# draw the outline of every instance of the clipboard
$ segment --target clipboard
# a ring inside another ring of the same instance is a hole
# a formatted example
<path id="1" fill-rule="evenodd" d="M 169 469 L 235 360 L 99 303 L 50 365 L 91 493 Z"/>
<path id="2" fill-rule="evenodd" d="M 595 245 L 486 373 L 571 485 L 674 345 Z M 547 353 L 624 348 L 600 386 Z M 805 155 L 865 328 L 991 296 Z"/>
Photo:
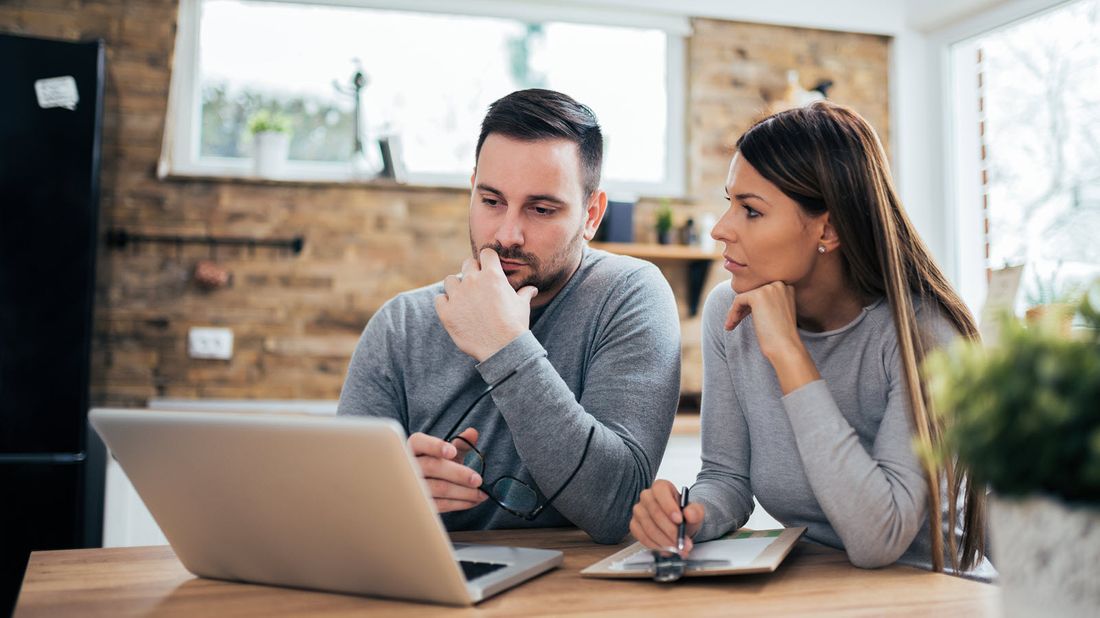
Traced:
<path id="1" fill-rule="evenodd" d="M 770 530 L 737 530 L 717 539 L 697 544 L 688 556 L 683 576 L 692 577 L 774 572 L 806 530 L 805 526 Z M 654 571 L 651 551 L 639 543 L 635 543 L 587 567 L 580 572 L 581 576 L 593 578 L 651 578 Z"/>

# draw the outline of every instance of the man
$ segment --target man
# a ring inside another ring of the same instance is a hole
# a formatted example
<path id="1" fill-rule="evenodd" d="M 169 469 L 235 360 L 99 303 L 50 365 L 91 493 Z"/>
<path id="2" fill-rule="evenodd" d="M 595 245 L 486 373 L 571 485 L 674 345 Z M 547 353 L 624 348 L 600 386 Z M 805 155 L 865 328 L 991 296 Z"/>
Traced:
<path id="1" fill-rule="evenodd" d="M 442 283 L 398 295 L 371 318 L 352 358 L 339 403 L 339 413 L 396 418 L 410 434 L 409 442 L 448 530 L 578 525 L 597 542 L 616 543 L 625 535 L 635 499 L 653 480 L 667 441 L 678 400 L 680 373 L 679 323 L 673 294 L 657 268 L 647 262 L 587 248 L 603 216 L 608 198 L 599 188 L 603 137 L 592 111 L 561 93 L 535 89 L 513 93 L 492 104 L 483 123 L 476 151 L 469 216 L 472 257 Z"/>

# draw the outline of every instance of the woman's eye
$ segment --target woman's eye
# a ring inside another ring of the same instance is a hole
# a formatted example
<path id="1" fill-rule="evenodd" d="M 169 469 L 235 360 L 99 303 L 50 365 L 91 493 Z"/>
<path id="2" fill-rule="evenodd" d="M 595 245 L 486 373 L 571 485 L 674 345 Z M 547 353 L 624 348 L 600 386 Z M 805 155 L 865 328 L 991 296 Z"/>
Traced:
<path id="1" fill-rule="evenodd" d="M 756 218 L 762 215 L 755 209 L 743 203 L 742 206 L 745 210 L 748 218 Z"/>

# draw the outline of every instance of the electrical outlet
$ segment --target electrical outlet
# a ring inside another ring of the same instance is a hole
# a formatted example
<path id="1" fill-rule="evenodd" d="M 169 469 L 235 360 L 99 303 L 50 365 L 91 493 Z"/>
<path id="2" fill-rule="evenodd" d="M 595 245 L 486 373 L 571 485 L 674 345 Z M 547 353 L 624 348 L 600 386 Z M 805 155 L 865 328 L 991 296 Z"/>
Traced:
<path id="1" fill-rule="evenodd" d="M 216 359 L 227 360 L 231 359 L 233 350 L 233 333 L 231 329 L 225 328 L 201 327 L 192 327 L 189 331 L 188 343 L 189 357 L 200 359 Z"/>

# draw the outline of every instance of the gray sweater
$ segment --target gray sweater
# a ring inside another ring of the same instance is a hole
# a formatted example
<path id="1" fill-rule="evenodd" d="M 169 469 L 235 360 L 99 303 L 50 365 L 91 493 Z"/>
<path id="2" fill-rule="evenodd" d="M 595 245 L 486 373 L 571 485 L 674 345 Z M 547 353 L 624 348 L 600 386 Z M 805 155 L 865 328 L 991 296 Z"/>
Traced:
<path id="1" fill-rule="evenodd" d="M 658 269 L 648 262 L 586 248 L 580 268 L 554 299 L 532 317 L 532 329 L 480 364 L 457 348 L 437 317 L 432 299 L 443 291 L 441 283 L 401 294 L 384 305 L 369 321 L 351 360 L 339 404 L 339 413 L 389 417 L 398 420 L 409 433 L 422 432 L 442 438 L 472 401 L 489 386 L 517 372 L 477 405 L 463 424 L 480 430 L 478 446 L 486 458 L 485 483 L 510 474 L 538 488 L 541 499 L 556 492 L 579 462 L 591 426 L 596 428 L 591 447 L 575 479 L 533 523 L 514 516 L 489 501 L 469 510 L 443 514 L 443 521 L 450 530 L 578 525 L 597 542 L 616 543 L 626 534 L 632 506 L 640 492 L 652 483 L 665 448 L 677 406 L 680 380 L 680 339 L 677 309 L 670 287 Z"/>
<path id="2" fill-rule="evenodd" d="M 691 499 L 705 504 L 706 516 L 697 540 L 712 539 L 745 523 L 753 508 L 753 495 L 770 514 L 786 526 L 806 526 L 809 539 L 844 550 L 854 566 L 880 567 L 896 561 L 925 568 L 931 567 L 926 485 L 919 460 L 913 449 L 912 424 L 890 306 L 882 299 L 865 308 L 852 322 L 836 330 L 818 333 L 800 330 L 800 336 L 823 378 L 783 396 L 773 367 L 760 351 L 751 315 L 731 332 L 722 328 L 735 294 L 726 281 L 711 292 L 704 307 L 703 328 L 704 383 L 702 406 L 702 469 L 691 491 Z M 936 347 L 959 335 L 941 312 L 917 306 L 916 316 L 927 347 Z"/>

